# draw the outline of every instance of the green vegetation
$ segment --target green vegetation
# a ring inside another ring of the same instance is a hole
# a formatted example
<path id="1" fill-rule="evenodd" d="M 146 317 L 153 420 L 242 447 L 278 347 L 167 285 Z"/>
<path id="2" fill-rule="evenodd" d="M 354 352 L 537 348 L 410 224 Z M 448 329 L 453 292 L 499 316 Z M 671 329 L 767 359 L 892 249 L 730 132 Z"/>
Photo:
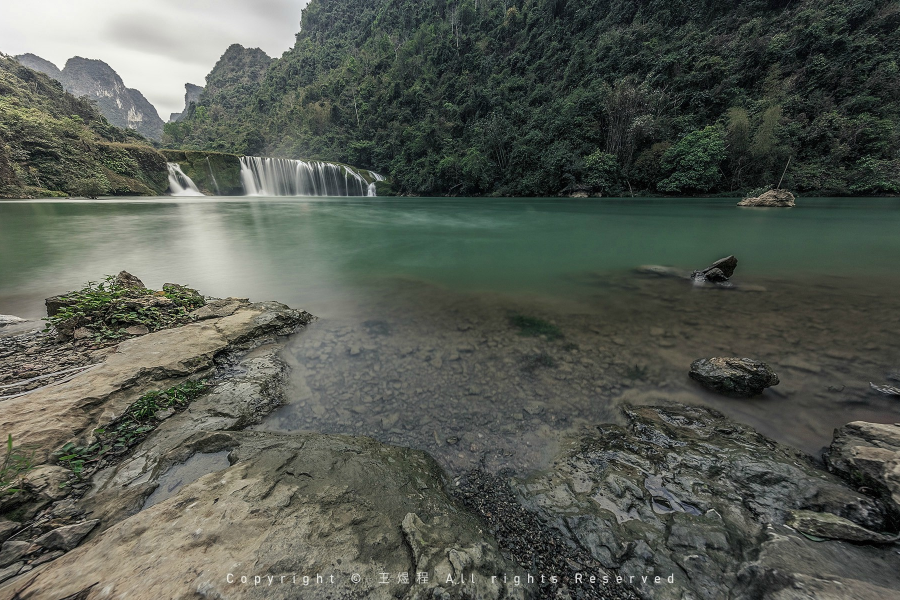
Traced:
<path id="1" fill-rule="evenodd" d="M 61 84 L 40 73 L 27 68 L 10 58 L 0 55 L 0 197 L 47 196 L 153 195 L 164 193 L 168 186 L 165 159 L 138 134 L 111 126 L 88 100 L 75 97 L 63 91 Z"/>
<path id="2" fill-rule="evenodd" d="M 535 317 L 531 317 L 519 314 L 516 314 L 509 317 L 509 321 L 511 325 L 519 330 L 519 335 L 533 337 L 545 336 L 552 340 L 559 339 L 563 337 L 561 330 L 555 325 L 547 321 Z"/>
<path id="3" fill-rule="evenodd" d="M 168 145 L 194 149 L 324 159 L 352 164 L 392 176 L 402 193 L 537 195 L 583 190 L 602 194 L 732 192 L 776 184 L 788 157 L 793 159 L 783 185 L 799 192 L 873 194 L 900 193 L 900 5 L 889 0 L 768 0 L 687 2 L 587 0 L 312 0 L 304 11 L 295 47 L 274 62 L 259 51 L 231 47 L 210 75 L 207 88 L 193 113 L 166 132 Z"/>
<path id="4" fill-rule="evenodd" d="M 33 453 L 29 454 L 25 453 L 20 449 L 14 447 L 12 435 L 10 434 L 7 439 L 5 456 L 0 466 L 0 496 L 8 494 L 13 494 L 21 490 L 15 486 L 24 474 L 32 468 Z"/>
<path id="5" fill-rule="evenodd" d="M 145 394 L 129 407 L 121 417 L 106 427 L 94 430 L 94 439 L 89 446 L 79 446 L 70 442 L 63 446 L 55 455 L 58 463 L 72 470 L 73 474 L 80 480 L 94 470 L 102 459 L 119 456 L 141 441 L 159 424 L 158 413 L 167 409 L 180 410 L 207 391 L 209 384 L 204 380 L 186 382 L 163 391 L 152 391 Z"/>
<path id="6" fill-rule="evenodd" d="M 96 340 L 115 340 L 126 336 L 125 329 L 131 326 L 144 325 L 150 332 L 190 322 L 189 313 L 205 304 L 205 299 L 196 290 L 175 284 L 166 284 L 161 291 L 123 285 L 116 276 L 108 276 L 101 282 L 88 282 L 83 289 L 60 296 L 55 299 L 60 308 L 44 320 L 62 335 L 71 336 L 77 328 L 90 328 Z"/>
<path id="7" fill-rule="evenodd" d="M 240 163 L 238 155 L 215 152 L 205 152 L 170 150 L 161 150 L 168 162 L 177 162 L 184 173 L 202 190 L 219 195 L 243 195 L 244 191 L 240 176 Z"/>

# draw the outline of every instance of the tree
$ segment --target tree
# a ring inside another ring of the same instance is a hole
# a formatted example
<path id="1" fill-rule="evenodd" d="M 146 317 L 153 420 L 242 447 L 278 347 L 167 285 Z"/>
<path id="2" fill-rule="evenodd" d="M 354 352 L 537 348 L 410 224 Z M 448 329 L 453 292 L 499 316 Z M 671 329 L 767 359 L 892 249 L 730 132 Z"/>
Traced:
<path id="1" fill-rule="evenodd" d="M 620 171 L 618 162 L 615 155 L 604 152 L 598 149 L 584 159 L 584 182 L 596 190 L 604 193 L 608 193 L 618 186 L 620 178 Z"/>
<path id="2" fill-rule="evenodd" d="M 709 191 L 718 184 L 722 175 L 719 165 L 725 157 L 725 144 L 723 130 L 718 126 L 708 126 L 700 130 L 693 131 L 685 136 L 665 152 L 662 158 L 662 167 L 672 174 L 657 185 L 658 190 L 664 192 Z"/>

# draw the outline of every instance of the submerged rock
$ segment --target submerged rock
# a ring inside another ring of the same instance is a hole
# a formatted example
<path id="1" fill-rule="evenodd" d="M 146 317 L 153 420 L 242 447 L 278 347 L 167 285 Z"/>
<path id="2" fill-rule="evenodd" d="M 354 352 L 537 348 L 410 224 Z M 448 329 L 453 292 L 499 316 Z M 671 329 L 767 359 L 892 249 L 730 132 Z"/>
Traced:
<path id="1" fill-rule="evenodd" d="M 755 197 L 747 197 L 740 201 L 737 205 L 747 207 L 791 207 L 795 206 L 795 196 L 791 193 L 785 190 L 779 189 L 770 190 L 759 196 Z"/>
<path id="2" fill-rule="evenodd" d="M 900 555 L 879 547 L 855 546 L 833 541 L 817 543 L 784 526 L 797 510 L 832 513 L 873 531 L 884 531 L 888 520 L 880 503 L 846 486 L 841 480 L 815 467 L 809 458 L 707 408 L 674 406 L 626 408 L 627 425 L 602 425 L 595 434 L 582 435 L 545 471 L 511 484 L 525 507 L 536 512 L 574 544 L 585 548 L 605 568 L 618 569 L 618 574 L 630 578 L 643 597 L 658 600 L 778 599 L 808 597 L 791 595 L 797 587 L 828 573 L 829 585 L 845 589 L 867 589 L 872 592 L 858 598 L 890 597 L 891 591 L 900 588 Z M 652 585 L 653 577 L 674 575 L 674 585 Z"/>
<path id="3" fill-rule="evenodd" d="M 779 384 L 779 379 L 769 366 L 764 363 L 747 358 L 731 358 L 716 357 L 707 359 L 698 359 L 691 364 L 690 371 L 690 377 L 712 391 L 733 397 L 750 397 L 760 394 L 765 388 Z"/>
<path id="4" fill-rule="evenodd" d="M 0 328 L 7 326 L 26 322 L 26 320 L 12 315 L 4 315 L 0 314 Z"/>

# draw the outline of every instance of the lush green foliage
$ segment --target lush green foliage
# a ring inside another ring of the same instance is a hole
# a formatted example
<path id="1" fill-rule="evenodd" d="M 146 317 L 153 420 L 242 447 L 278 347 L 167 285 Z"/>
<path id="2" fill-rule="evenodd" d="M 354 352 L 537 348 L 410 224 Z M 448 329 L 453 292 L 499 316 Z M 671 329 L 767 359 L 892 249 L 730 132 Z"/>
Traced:
<path id="1" fill-rule="evenodd" d="M 71 195 L 87 196 L 164 193 L 168 185 L 165 159 L 134 132 L 119 129 L 109 124 L 89 101 L 64 92 L 61 85 L 45 75 L 26 68 L 13 59 L 0 55 L 0 197 Z"/>
<path id="2" fill-rule="evenodd" d="M 125 287 L 118 282 L 116 276 L 108 276 L 101 282 L 88 282 L 83 289 L 63 295 L 59 300 L 65 304 L 55 315 L 45 318 L 49 325 L 68 334 L 81 327 L 90 328 L 97 340 L 118 339 L 125 336 L 124 330 L 133 325 L 142 325 L 153 331 L 189 322 L 189 312 L 204 305 L 205 299 L 195 290 L 182 286 L 167 283 L 161 291 Z"/>
<path id="3" fill-rule="evenodd" d="M 796 190 L 876 194 L 900 189 L 900 5 L 890 0 L 766 0 L 689 2 L 586 0 L 312 0 L 305 10 L 295 48 L 270 64 L 231 48 L 209 77 L 213 85 L 170 141 L 190 148 L 335 160 L 393 175 L 403 192 L 532 195 L 591 187 L 606 194 L 633 190 L 731 191 L 776 184 L 788 156 L 794 158 L 784 184 Z M 709 154 L 719 143 L 705 146 L 702 166 L 689 167 L 684 138 L 709 141 L 709 126 L 721 132 L 725 146 L 718 158 Z M 596 160 L 604 154 L 615 156 L 619 172 L 611 174 L 608 161 L 598 174 Z M 236 75 L 248 64 L 253 67 L 243 79 Z"/>
<path id="4" fill-rule="evenodd" d="M 64 445 L 55 455 L 58 463 L 72 470 L 76 477 L 81 478 L 93 469 L 103 457 L 113 457 L 121 454 L 139 442 L 158 425 L 157 413 L 167 409 L 179 410 L 208 390 L 209 385 L 206 380 L 186 382 L 163 391 L 152 391 L 145 394 L 129 407 L 121 417 L 106 427 L 94 430 L 94 437 L 90 445 L 80 446 L 71 442 Z"/>

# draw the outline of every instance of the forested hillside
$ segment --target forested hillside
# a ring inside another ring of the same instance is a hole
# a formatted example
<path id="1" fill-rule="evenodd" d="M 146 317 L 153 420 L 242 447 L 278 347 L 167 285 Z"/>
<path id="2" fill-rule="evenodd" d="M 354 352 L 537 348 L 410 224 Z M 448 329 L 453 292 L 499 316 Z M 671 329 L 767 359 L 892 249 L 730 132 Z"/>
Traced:
<path id="1" fill-rule="evenodd" d="M 9 57 L 0 54 L 0 197 L 16 197 L 64 195 L 95 196 L 104 195 L 161 194 L 168 188 L 165 159 L 138 134 L 112 126 L 89 101 L 65 92 L 61 84 L 46 75 L 27 68 Z"/>
<path id="2" fill-rule="evenodd" d="M 584 191 L 603 194 L 736 192 L 776 183 L 789 157 L 792 161 L 783 185 L 801 192 L 872 194 L 900 192 L 900 4 L 890 0 L 699 0 L 312 0 L 305 10 L 295 48 L 271 63 L 256 54 L 247 77 L 220 77 L 237 71 L 219 62 L 195 111 L 180 123 L 167 125 L 164 143 L 191 148 L 341 161 L 392 175 L 402 191 L 413 193 L 540 195 Z"/>

